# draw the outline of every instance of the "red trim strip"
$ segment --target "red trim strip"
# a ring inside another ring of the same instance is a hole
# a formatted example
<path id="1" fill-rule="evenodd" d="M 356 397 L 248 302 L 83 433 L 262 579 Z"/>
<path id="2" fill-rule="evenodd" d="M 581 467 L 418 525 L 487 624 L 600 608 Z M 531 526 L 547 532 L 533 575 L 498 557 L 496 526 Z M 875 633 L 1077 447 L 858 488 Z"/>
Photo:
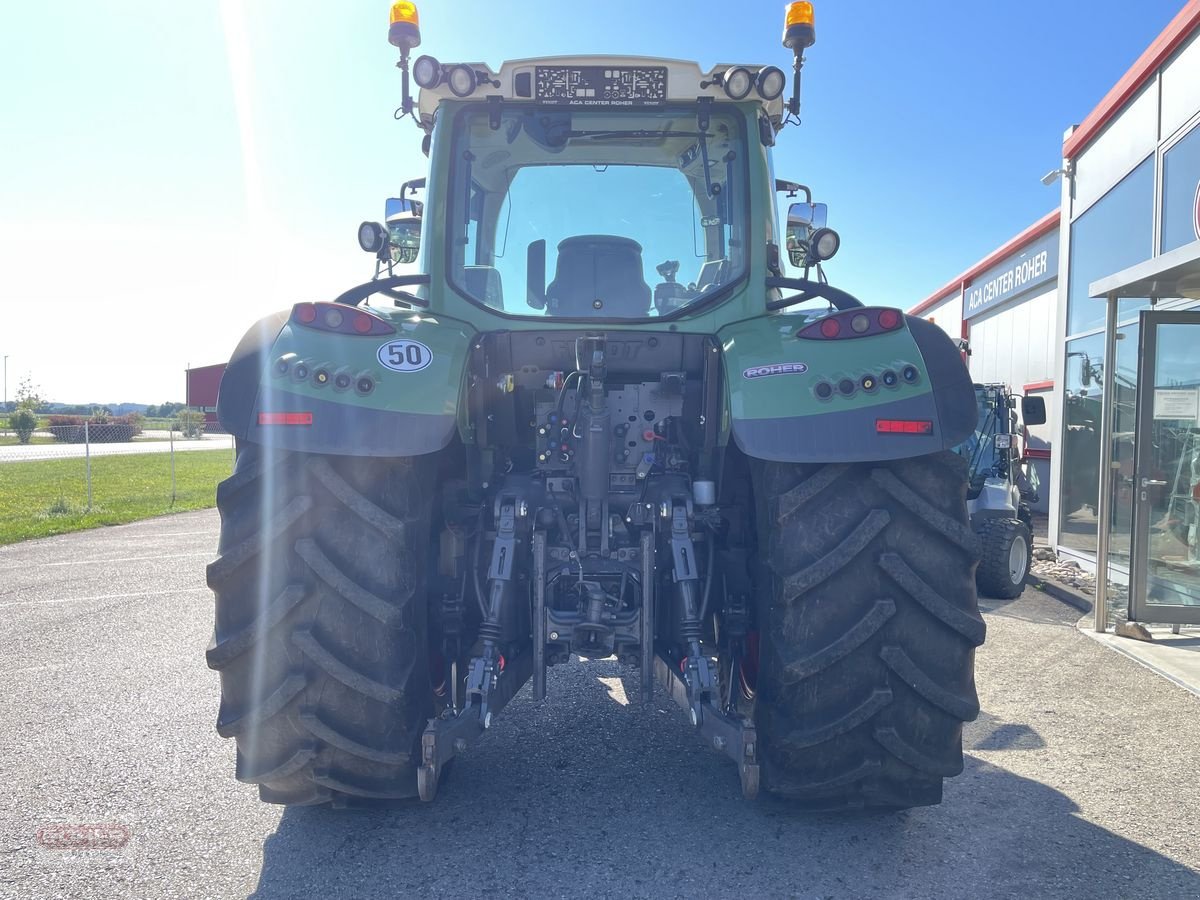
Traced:
<path id="1" fill-rule="evenodd" d="M 1179 48 L 1200 25 L 1200 0 L 1188 0 L 1184 7 L 1093 110 L 1063 143 L 1063 158 L 1074 159 L 1124 107 L 1149 80 L 1175 50 Z"/>
<path id="2" fill-rule="evenodd" d="M 1052 452 L 1050 449 L 1040 448 L 1027 448 L 1025 451 L 1026 458 L 1044 460 L 1050 460 Z"/>
<path id="3" fill-rule="evenodd" d="M 262 426 L 281 425 L 287 426 L 300 425 L 313 425 L 313 414 L 309 412 L 260 412 L 258 416 L 258 424 Z"/>
<path id="4" fill-rule="evenodd" d="M 1041 381 L 1024 384 L 1023 390 L 1025 393 L 1041 391 L 1053 390 L 1055 384 L 1054 380 L 1044 380 Z"/>
<path id="5" fill-rule="evenodd" d="M 908 311 L 909 315 L 920 315 L 930 308 L 973 281 L 975 277 L 1023 247 L 1058 227 L 1060 219 L 1060 211 L 1056 209 L 1024 230 Z M 1200 0 L 1193 0 L 1199 4 Z"/>

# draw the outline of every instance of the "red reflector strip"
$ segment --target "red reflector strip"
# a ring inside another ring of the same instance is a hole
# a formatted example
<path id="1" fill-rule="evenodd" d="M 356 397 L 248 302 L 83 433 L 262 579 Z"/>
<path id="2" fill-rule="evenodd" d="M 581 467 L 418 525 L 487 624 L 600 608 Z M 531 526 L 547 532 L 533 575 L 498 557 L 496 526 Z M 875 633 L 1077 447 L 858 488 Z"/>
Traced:
<path id="1" fill-rule="evenodd" d="M 933 422 L 926 420 L 900 420 L 876 419 L 876 433 L 903 434 L 932 434 L 933 428 Z"/>
<path id="2" fill-rule="evenodd" d="M 270 425 L 283 425 L 287 426 L 312 425 L 313 421 L 313 416 L 311 412 L 259 412 L 258 421 L 259 426 Z"/>

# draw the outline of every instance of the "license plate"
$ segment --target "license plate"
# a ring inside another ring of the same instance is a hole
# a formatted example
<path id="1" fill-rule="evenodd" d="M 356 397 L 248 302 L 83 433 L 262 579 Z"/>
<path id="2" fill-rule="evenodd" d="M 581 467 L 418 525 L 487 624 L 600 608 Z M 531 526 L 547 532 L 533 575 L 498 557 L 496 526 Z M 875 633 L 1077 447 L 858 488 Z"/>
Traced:
<path id="1" fill-rule="evenodd" d="M 553 67 L 537 66 L 535 72 L 535 98 L 542 102 L 555 105 L 576 106 L 636 106 L 659 105 L 667 100 L 667 67 L 614 67 L 596 66 L 574 67 Z"/>

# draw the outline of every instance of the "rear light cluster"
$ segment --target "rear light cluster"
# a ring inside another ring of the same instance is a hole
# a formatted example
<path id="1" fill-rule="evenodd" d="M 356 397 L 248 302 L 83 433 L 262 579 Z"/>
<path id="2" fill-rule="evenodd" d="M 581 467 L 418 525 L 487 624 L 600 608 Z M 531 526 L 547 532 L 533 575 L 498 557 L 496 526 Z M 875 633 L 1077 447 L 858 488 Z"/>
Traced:
<path id="1" fill-rule="evenodd" d="M 903 314 L 898 310 L 890 308 L 862 308 L 835 313 L 825 317 L 819 321 L 802 327 L 796 334 L 796 338 L 808 340 L 835 340 L 865 337 L 896 331 L 902 327 L 904 321 Z"/>
<path id="2" fill-rule="evenodd" d="M 320 302 L 297 303 L 293 308 L 291 321 L 304 326 L 330 332 L 364 336 L 383 335 L 396 333 L 395 328 L 377 316 L 356 308 L 334 303 Z"/>
<path id="3" fill-rule="evenodd" d="M 920 373 L 915 365 L 902 363 L 893 368 L 889 368 L 878 374 L 869 373 L 856 377 L 842 377 L 836 380 L 820 380 L 813 388 L 814 395 L 821 400 L 829 400 L 837 394 L 847 398 L 861 391 L 871 395 L 881 388 L 895 389 L 903 384 L 914 385 L 920 381 Z"/>
<path id="4" fill-rule="evenodd" d="M 339 392 L 348 390 L 353 387 L 357 393 L 364 396 L 370 394 L 376 385 L 375 377 L 369 372 L 354 372 L 347 366 L 336 367 L 331 363 L 315 364 L 307 360 L 298 358 L 295 353 L 288 353 L 276 360 L 272 370 L 277 377 L 289 376 L 294 382 L 306 382 L 317 389 L 329 386 Z"/>

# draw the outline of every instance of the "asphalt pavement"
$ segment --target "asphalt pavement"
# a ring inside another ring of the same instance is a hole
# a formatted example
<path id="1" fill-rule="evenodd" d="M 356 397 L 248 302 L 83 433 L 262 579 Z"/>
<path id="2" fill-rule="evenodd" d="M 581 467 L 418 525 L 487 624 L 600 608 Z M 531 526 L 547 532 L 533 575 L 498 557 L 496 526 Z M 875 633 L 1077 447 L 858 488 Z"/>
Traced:
<path id="1" fill-rule="evenodd" d="M 381 812 L 285 809 L 259 803 L 254 788 L 234 781 L 234 746 L 215 735 L 218 679 L 203 663 L 213 612 L 203 567 L 214 554 L 219 519 L 213 510 L 0 547 L 0 778 L 0 897 L 146 897 L 698 897 L 911 898 L 1074 897 L 1182 898 L 1200 897 L 1200 699 L 1074 629 L 1078 612 L 1029 588 L 1018 601 L 987 604 L 988 640 L 977 656 L 982 713 L 966 732 L 967 770 L 947 783 L 943 805 L 900 813 L 805 814 L 773 799 L 744 802 L 733 766 L 701 744 L 660 689 L 651 708 L 637 706 L 637 677 L 606 661 L 552 669 L 547 702 L 534 705 L 526 689 L 457 765 L 434 803 Z M 56 826 L 106 823 L 105 836 L 129 835 L 121 849 L 48 850 Z"/>

